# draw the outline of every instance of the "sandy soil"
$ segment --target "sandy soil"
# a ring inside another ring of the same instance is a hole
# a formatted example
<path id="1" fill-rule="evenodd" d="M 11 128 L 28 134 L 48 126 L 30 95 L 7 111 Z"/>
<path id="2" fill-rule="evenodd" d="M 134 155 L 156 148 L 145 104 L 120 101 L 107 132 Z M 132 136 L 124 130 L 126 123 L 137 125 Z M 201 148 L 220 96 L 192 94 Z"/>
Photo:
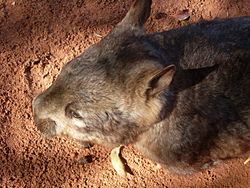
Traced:
<path id="1" fill-rule="evenodd" d="M 38 1 L 32 0 L 0 0 L 0 113 L 0 187 L 117 187 L 232 187 L 243 188 L 250 187 L 250 165 L 243 165 L 244 159 L 231 160 L 215 168 L 190 176 L 177 176 L 160 169 L 152 162 L 144 158 L 130 146 L 123 149 L 123 155 L 127 160 L 134 174 L 125 179 L 118 176 L 112 167 L 109 156 L 110 151 L 100 146 L 95 146 L 89 149 L 80 149 L 75 141 L 65 138 L 55 138 L 47 141 L 40 135 L 33 123 L 31 105 L 32 98 L 37 94 L 48 87 L 56 77 L 64 64 L 78 55 L 90 45 L 99 41 L 101 37 L 108 33 L 116 23 L 122 19 L 129 7 L 131 0 L 124 1 L 120 0 L 42 0 Z M 203 19 L 210 20 L 212 19 L 250 15 L 250 0 L 212 0 L 208 1 L 202 0 L 153 0 L 152 15 L 146 25 L 147 31 L 151 32 L 180 27 L 180 25 L 172 16 L 177 12 L 184 9 L 189 9 L 191 16 L 189 24 Z M 90 160 L 79 162 L 83 156 L 89 156 Z"/>

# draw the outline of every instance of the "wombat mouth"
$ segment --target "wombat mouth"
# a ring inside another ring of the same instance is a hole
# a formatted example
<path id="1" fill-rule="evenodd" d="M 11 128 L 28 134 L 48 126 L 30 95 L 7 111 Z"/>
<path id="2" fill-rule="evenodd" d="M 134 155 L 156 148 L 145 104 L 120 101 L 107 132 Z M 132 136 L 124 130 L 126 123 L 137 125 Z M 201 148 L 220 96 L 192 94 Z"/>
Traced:
<path id="1" fill-rule="evenodd" d="M 46 119 L 38 119 L 40 120 L 35 119 L 35 122 L 38 129 L 46 138 L 50 138 L 56 136 L 56 122 L 48 118 Z"/>

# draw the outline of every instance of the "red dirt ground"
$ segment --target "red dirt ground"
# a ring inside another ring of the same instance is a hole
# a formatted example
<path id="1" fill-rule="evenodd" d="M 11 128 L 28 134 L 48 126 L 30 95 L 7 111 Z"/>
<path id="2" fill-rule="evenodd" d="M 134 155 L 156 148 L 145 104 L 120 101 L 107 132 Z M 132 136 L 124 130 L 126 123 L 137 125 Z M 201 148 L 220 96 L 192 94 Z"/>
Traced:
<path id="1" fill-rule="evenodd" d="M 31 103 L 33 97 L 49 86 L 56 77 L 64 64 L 81 53 L 90 45 L 99 41 L 101 36 L 106 35 L 123 17 L 131 4 L 131 0 L 124 1 L 120 0 L 39 0 L 0 0 L 0 7 L 0 119 L 0 187 L 85 187 L 193 187 L 203 188 L 208 187 L 230 187 L 243 188 L 250 187 L 250 164 L 246 165 L 243 164 L 244 159 L 230 160 L 215 168 L 190 176 L 177 176 L 156 167 L 154 163 L 144 158 L 130 146 L 123 149 L 123 155 L 127 160 L 134 174 L 125 179 L 118 176 L 111 165 L 109 153 L 111 151 L 100 146 L 95 146 L 89 149 L 80 149 L 75 142 L 67 138 L 55 138 L 47 141 L 40 135 L 34 125 L 32 116 Z M 212 0 L 208 1 L 202 0 L 153 0 L 152 14 L 146 25 L 147 31 L 151 32 L 180 27 L 180 25 L 172 16 L 177 12 L 184 9 L 189 9 L 191 16 L 189 24 L 203 19 L 208 20 L 212 19 L 250 15 L 250 0 Z M 85 164 L 79 164 L 78 160 L 87 155 L 93 156 L 93 161 Z"/>

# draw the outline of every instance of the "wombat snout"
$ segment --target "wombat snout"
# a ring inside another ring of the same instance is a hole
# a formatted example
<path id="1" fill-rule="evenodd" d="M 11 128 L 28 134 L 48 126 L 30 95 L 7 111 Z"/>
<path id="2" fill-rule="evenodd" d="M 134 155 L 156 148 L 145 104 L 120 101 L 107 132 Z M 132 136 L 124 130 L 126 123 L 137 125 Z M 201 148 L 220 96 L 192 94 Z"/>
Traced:
<path id="1" fill-rule="evenodd" d="M 42 95 L 38 95 L 40 96 L 35 97 L 32 102 L 33 114 L 34 119 L 35 123 L 35 124 L 40 132 L 44 134 L 43 135 L 47 137 L 51 137 L 56 135 L 56 125 L 55 121 L 51 120 L 51 119 L 46 117 L 46 114 L 44 117 L 44 112 L 43 112 L 46 107 L 45 106 L 43 103 Z"/>

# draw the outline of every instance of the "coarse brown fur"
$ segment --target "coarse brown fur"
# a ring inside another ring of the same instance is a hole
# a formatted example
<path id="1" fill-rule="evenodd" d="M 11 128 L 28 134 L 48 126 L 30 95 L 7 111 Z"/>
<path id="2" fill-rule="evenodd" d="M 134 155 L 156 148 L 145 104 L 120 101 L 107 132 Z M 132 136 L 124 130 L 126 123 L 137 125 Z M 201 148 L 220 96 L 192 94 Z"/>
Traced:
<path id="1" fill-rule="evenodd" d="M 217 161 L 242 156 L 250 150 L 250 24 L 250 17 L 245 17 L 223 20 L 207 21 L 160 33 L 144 34 L 143 26 L 150 14 L 151 0 L 136 0 L 124 19 L 104 38 L 98 43 L 92 46 L 81 55 L 70 62 L 65 66 L 52 86 L 35 98 L 33 102 L 34 119 L 39 130 L 47 136 L 64 135 L 74 138 L 83 143 L 88 142 L 100 144 L 113 147 L 122 144 L 134 144 L 141 153 L 175 172 L 185 174 L 206 168 Z"/>

